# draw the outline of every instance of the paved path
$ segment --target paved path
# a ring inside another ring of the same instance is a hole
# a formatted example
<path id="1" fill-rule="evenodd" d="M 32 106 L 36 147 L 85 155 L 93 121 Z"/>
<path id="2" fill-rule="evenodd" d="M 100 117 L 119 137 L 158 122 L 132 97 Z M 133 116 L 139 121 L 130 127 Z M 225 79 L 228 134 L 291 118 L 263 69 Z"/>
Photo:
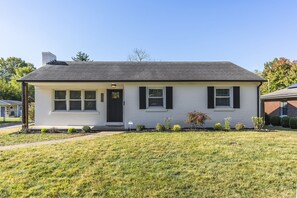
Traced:
<path id="1" fill-rule="evenodd" d="M 73 141 L 85 140 L 94 139 L 100 137 L 108 136 L 118 134 L 125 133 L 122 131 L 111 131 L 109 132 L 101 132 L 94 134 L 82 136 L 76 137 L 71 138 L 54 140 L 46 141 L 31 143 L 27 143 L 14 145 L 4 146 L 0 146 L 0 151 L 6 150 L 10 150 L 20 148 L 35 146 L 41 145 L 45 145 L 58 144 Z"/>

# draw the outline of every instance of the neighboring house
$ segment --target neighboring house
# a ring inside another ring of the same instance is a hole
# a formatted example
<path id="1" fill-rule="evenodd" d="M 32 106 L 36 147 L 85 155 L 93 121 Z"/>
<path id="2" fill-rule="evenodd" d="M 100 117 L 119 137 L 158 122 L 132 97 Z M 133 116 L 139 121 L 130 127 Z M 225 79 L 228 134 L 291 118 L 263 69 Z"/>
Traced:
<path id="1" fill-rule="evenodd" d="M 43 66 L 19 80 L 23 84 L 24 105 L 26 101 L 27 82 L 35 86 L 35 124 L 41 126 L 62 126 L 81 125 L 102 126 L 123 125 L 125 129 L 129 127 L 128 122 L 132 121 L 135 128 L 137 124 L 142 124 L 149 128 L 153 128 L 158 122 L 163 124 L 166 117 L 173 117 L 172 123 L 189 127 L 185 122 L 187 112 L 196 111 L 203 112 L 209 115 L 212 120 L 206 122 L 205 127 L 213 127 L 214 123 L 223 122 L 225 117 L 232 117 L 232 125 L 242 121 L 247 127 L 252 127 L 251 117 L 259 115 L 259 87 L 264 80 L 258 76 L 230 62 L 100 62 L 95 61 L 89 62 L 57 61 L 54 55 L 48 52 L 43 54 Z"/>
<path id="2" fill-rule="evenodd" d="M 21 101 L 11 100 L 0 100 L 0 117 L 20 117 L 22 114 L 22 103 Z"/>
<path id="3" fill-rule="evenodd" d="M 264 105 L 264 109 L 265 115 L 272 116 L 286 116 L 293 117 L 297 116 L 297 83 L 286 88 L 261 96 L 261 100 L 263 101 Z"/>

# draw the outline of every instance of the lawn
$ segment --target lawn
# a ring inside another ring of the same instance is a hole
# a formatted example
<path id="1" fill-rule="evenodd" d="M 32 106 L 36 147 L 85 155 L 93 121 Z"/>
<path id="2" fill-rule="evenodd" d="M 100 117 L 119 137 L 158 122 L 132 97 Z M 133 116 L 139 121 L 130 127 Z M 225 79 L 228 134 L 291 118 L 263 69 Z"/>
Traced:
<path id="1" fill-rule="evenodd" d="M 21 117 L 4 117 L 6 118 L 0 117 L 0 125 L 4 123 L 17 123 L 21 122 Z"/>
<path id="2" fill-rule="evenodd" d="M 43 134 L 39 133 L 33 134 L 21 134 L 17 133 L 20 128 L 1 129 L 0 127 L 0 146 L 15 145 L 15 144 L 28 143 L 38 142 L 43 141 L 52 140 L 69 138 L 78 136 L 87 135 L 84 133 L 76 133 L 72 134 L 62 133 L 49 133 Z"/>
<path id="3" fill-rule="evenodd" d="M 39 197 L 152 197 L 295 197 L 297 178 L 297 132 L 182 132 L 180 133 L 129 133 L 90 140 L 69 142 L 64 144 L 50 145 L 0 152 L 0 192 L 3 197 Z"/>

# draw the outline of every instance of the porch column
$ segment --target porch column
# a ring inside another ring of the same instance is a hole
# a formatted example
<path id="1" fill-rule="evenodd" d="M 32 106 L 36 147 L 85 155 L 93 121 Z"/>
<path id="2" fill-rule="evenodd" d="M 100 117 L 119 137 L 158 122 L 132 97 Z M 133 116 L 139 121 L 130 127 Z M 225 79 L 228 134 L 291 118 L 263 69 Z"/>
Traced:
<path id="1" fill-rule="evenodd" d="M 22 82 L 22 129 L 28 129 L 28 83 L 24 82 Z"/>

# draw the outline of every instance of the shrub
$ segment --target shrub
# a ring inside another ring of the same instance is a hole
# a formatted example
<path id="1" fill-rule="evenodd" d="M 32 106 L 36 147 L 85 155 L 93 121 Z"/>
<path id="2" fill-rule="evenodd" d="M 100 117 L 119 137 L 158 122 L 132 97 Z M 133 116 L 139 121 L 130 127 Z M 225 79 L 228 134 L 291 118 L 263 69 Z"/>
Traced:
<path id="1" fill-rule="evenodd" d="M 145 129 L 145 126 L 143 125 L 137 125 L 136 128 L 137 131 L 141 131 Z"/>
<path id="2" fill-rule="evenodd" d="M 182 127 L 180 125 L 176 124 L 174 126 L 173 124 L 172 131 L 177 132 L 181 131 Z"/>
<path id="3" fill-rule="evenodd" d="M 263 117 L 252 117 L 252 119 L 253 125 L 255 130 L 259 130 L 263 129 L 264 125 L 264 121 Z"/>
<path id="4" fill-rule="evenodd" d="M 217 130 L 222 130 L 222 124 L 221 123 L 217 123 L 214 125 L 214 129 Z"/>
<path id="5" fill-rule="evenodd" d="M 163 131 L 164 131 L 165 128 L 162 124 L 158 123 L 157 124 L 155 127 L 156 131 L 160 131 L 158 132 Z"/>
<path id="6" fill-rule="evenodd" d="M 165 128 L 166 130 L 170 130 L 171 126 L 172 117 L 171 119 L 171 117 L 167 117 L 166 119 L 165 117 Z"/>
<path id="7" fill-rule="evenodd" d="M 289 122 L 290 128 L 295 129 L 297 129 L 297 117 L 291 117 L 289 120 Z"/>
<path id="8" fill-rule="evenodd" d="M 231 128 L 230 124 L 231 118 L 232 117 L 226 117 L 228 118 L 224 118 L 225 122 L 224 127 L 225 130 L 229 131 Z"/>
<path id="9" fill-rule="evenodd" d="M 90 126 L 83 126 L 82 129 L 83 132 L 91 132 L 91 130 Z"/>
<path id="10" fill-rule="evenodd" d="M 281 126 L 287 128 L 291 127 L 290 126 L 289 124 L 290 118 L 286 116 L 287 117 L 282 117 L 281 120 Z"/>
<path id="11" fill-rule="evenodd" d="M 68 128 L 68 133 L 72 133 L 76 132 L 76 129 L 74 128 Z"/>
<path id="12" fill-rule="evenodd" d="M 201 112 L 197 112 L 196 111 L 192 112 L 188 112 L 187 114 L 187 118 L 185 122 L 195 128 L 198 126 L 203 126 L 206 120 L 211 120 L 211 118 L 206 114 Z"/>
<path id="13" fill-rule="evenodd" d="M 41 133 L 47 133 L 48 131 L 48 129 L 46 128 L 42 128 L 41 131 Z"/>
<path id="14" fill-rule="evenodd" d="M 272 116 L 270 119 L 270 123 L 274 126 L 280 126 L 281 122 L 281 118 L 278 116 Z"/>
<path id="15" fill-rule="evenodd" d="M 265 115 L 265 125 L 270 125 L 270 117 L 266 112 Z"/>
<path id="16" fill-rule="evenodd" d="M 239 124 L 238 122 L 235 126 L 235 129 L 238 131 L 242 130 L 246 127 L 245 126 L 244 124 L 239 122 Z"/>

